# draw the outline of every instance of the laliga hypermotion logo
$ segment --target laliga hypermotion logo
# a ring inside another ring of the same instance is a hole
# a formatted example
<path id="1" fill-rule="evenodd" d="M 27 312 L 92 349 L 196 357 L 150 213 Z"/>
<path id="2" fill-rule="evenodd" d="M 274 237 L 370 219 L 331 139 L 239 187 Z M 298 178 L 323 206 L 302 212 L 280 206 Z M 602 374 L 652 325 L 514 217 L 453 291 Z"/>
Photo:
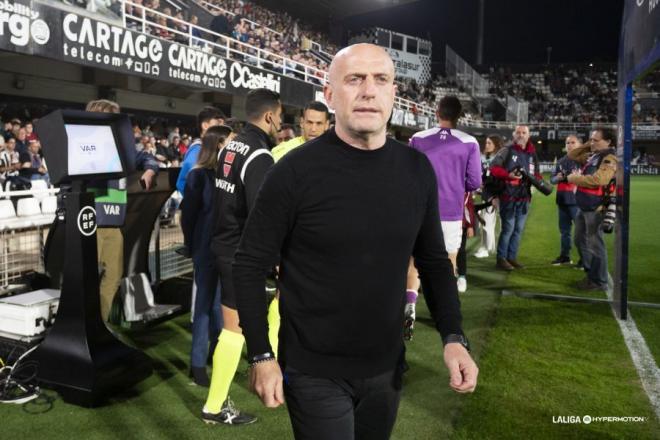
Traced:
<path id="1" fill-rule="evenodd" d="M 45 44 L 49 41 L 50 35 L 50 30 L 47 24 L 44 20 L 38 18 L 40 14 L 26 5 L 9 2 L 9 0 L 0 1 L 0 37 L 5 37 L 7 29 L 9 32 L 9 38 L 11 43 L 16 46 L 26 46 L 30 41 L 30 36 L 35 43 L 41 45 Z"/>

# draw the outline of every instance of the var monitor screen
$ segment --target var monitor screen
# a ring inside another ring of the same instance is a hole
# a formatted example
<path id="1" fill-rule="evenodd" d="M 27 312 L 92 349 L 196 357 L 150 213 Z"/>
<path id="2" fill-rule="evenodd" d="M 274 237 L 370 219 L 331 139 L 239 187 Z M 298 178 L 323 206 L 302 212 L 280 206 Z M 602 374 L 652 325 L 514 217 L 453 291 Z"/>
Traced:
<path id="1" fill-rule="evenodd" d="M 68 141 L 68 176 L 116 173 L 123 171 L 117 143 L 111 126 L 106 125 L 65 124 Z"/>

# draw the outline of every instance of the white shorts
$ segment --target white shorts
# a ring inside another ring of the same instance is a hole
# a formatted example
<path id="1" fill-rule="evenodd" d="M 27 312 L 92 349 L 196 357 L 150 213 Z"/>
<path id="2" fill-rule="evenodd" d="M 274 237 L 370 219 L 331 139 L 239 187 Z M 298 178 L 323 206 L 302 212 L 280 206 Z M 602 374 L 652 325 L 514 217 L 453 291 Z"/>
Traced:
<path id="1" fill-rule="evenodd" d="M 461 243 L 462 239 L 463 227 L 463 221 L 462 220 L 458 221 L 441 221 L 442 230 L 446 249 L 449 254 L 458 253 Z"/>

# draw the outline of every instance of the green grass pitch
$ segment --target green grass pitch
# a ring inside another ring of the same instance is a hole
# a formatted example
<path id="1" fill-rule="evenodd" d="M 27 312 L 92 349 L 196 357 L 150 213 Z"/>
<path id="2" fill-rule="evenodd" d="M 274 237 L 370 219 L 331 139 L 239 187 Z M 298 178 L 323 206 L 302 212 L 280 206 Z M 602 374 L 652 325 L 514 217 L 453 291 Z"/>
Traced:
<path id="1" fill-rule="evenodd" d="M 408 344 L 407 358 L 411 368 L 406 374 L 402 400 L 393 438 L 417 440 L 436 439 L 660 439 L 660 425 L 649 404 L 609 306 L 525 299 L 497 294 L 503 289 L 574 295 L 582 295 L 570 286 L 584 275 L 571 267 L 551 267 L 549 263 L 560 251 L 554 197 L 535 196 L 519 258 L 528 268 L 510 275 L 494 271 L 494 259 L 469 259 L 468 292 L 461 296 L 465 327 L 480 369 L 480 383 L 474 395 L 459 395 L 450 391 L 438 335 L 433 329 L 424 302 L 420 302 L 414 340 Z M 155 327 L 127 333 L 127 338 L 147 352 L 154 361 L 154 374 L 134 389 L 114 397 L 107 405 L 91 410 L 66 404 L 51 391 L 45 392 L 55 400 L 24 405 L 0 405 L 0 431 L 5 439 L 68 439 L 72 437 L 90 439 L 292 439 L 286 409 L 266 410 L 246 388 L 246 363 L 242 361 L 230 394 L 239 408 L 259 415 L 259 423 L 244 427 L 207 426 L 198 418 L 207 393 L 205 389 L 192 385 L 187 375 L 190 341 L 188 314 Z M 660 217 L 660 177 L 635 177 L 632 182 L 630 300 L 660 303 L 659 246 L 657 229 Z M 631 312 L 658 362 L 660 355 L 660 310 L 632 307 Z M 614 422 L 563 424 L 552 421 L 561 416 L 645 416 L 647 421 L 634 423 Z"/>

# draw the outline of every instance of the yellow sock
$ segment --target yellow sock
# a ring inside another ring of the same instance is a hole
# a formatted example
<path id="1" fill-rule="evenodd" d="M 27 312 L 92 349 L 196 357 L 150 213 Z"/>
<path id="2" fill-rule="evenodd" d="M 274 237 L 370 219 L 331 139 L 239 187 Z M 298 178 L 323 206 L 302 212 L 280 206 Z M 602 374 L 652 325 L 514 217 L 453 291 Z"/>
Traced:
<path id="1" fill-rule="evenodd" d="M 278 336 L 280 325 L 279 302 L 278 298 L 274 298 L 271 302 L 269 306 L 268 314 L 267 318 L 268 324 L 268 335 L 270 344 L 274 354 L 278 358 Z"/>
<path id="2" fill-rule="evenodd" d="M 221 411 L 222 405 L 228 395 L 229 388 L 236 372 L 240 359 L 244 342 L 244 335 L 223 329 L 218 338 L 218 342 L 213 355 L 213 364 L 212 375 L 205 410 L 215 414 Z"/>

